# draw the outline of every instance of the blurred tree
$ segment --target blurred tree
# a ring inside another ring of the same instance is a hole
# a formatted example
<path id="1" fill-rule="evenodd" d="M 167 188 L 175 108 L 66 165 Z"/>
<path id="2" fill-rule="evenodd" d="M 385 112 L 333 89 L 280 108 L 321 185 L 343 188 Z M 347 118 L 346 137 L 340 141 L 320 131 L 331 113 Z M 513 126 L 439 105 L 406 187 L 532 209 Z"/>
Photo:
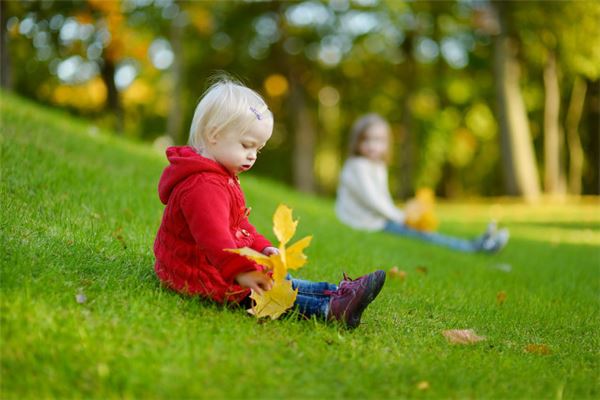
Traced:
<path id="1" fill-rule="evenodd" d="M 582 179 L 584 159 L 584 154 L 578 129 L 582 114 L 586 94 L 587 86 L 585 80 L 577 76 L 574 81 L 566 119 L 566 125 L 567 139 L 569 150 L 569 162 L 568 189 L 569 193 L 577 195 L 581 194 L 582 190 Z"/>
<path id="2" fill-rule="evenodd" d="M 493 3 L 497 19 L 498 33 L 495 37 L 494 71 L 496 80 L 501 134 L 502 153 L 507 193 L 511 195 L 523 196 L 528 199 L 535 200 L 539 195 L 540 191 L 536 164 L 531 141 L 531 137 L 525 104 L 519 87 L 520 67 L 516 58 L 516 47 L 512 32 L 510 7 L 513 7 L 512 3 L 497 2 Z"/>
<path id="3" fill-rule="evenodd" d="M 3 22 L 3 33 L 9 39 L 8 54 L 16 90 L 21 93 L 95 119 L 101 125 L 114 127 L 121 114 L 123 131 L 129 135 L 157 141 L 161 145 L 182 144 L 200 94 L 207 88 L 207 77 L 222 69 L 263 94 L 275 115 L 274 135 L 253 170 L 310 192 L 333 193 L 352 122 L 366 112 L 378 112 L 391 122 L 395 152 L 390 168 L 391 190 L 401 198 L 410 197 L 418 186 L 429 186 L 442 196 L 517 194 L 535 197 L 539 187 L 535 152 L 548 172 L 552 157 L 569 165 L 569 185 L 572 191 L 597 192 L 597 175 L 592 167 L 598 158 L 597 140 L 593 134 L 598 62 L 597 40 L 586 40 L 598 36 L 591 2 L 550 4 L 540 2 L 491 4 L 504 7 L 504 30 L 497 38 L 499 23 L 489 11 L 490 3 L 469 1 L 317 0 L 255 2 L 235 1 L 133 0 L 111 1 L 94 0 L 53 2 L 36 0 L 1 3 L 10 10 Z M 562 123 L 567 134 L 568 158 L 560 153 Z M 498 92 L 500 113 L 494 114 L 493 93 Z M 506 189 L 502 189 L 501 156 L 505 167 Z M 494 64 L 503 80 L 493 79 Z M 521 70 L 519 77 L 510 72 L 518 66 Z M 500 151 L 496 143 L 499 137 L 503 143 Z"/>
<path id="4" fill-rule="evenodd" d="M 600 77 L 600 29 L 598 25 L 600 18 L 600 3 L 583 1 L 574 3 L 560 2 L 535 2 L 514 7 L 512 13 L 518 27 L 515 32 L 524 48 L 524 63 L 531 69 L 542 68 L 544 87 L 544 174 L 545 192 L 552 194 L 558 194 L 566 192 L 565 173 L 565 163 L 569 162 L 569 191 L 574 194 L 581 193 L 581 183 L 585 154 L 581 145 L 578 130 L 587 85 L 585 79 L 596 80 Z M 566 129 L 569 158 L 564 151 L 564 133 Z M 560 108 L 567 108 L 566 116 L 562 118 Z M 572 87 L 570 97 L 566 89 L 561 92 L 560 87 L 568 88 Z"/>
<path id="5" fill-rule="evenodd" d="M 9 33 L 7 24 L 8 20 L 8 11 L 7 2 L 2 1 L 0 4 L 0 87 L 7 89 L 11 89 L 10 68 L 11 68 L 8 49 L 8 37 Z"/>
<path id="6" fill-rule="evenodd" d="M 171 68 L 172 91 L 171 92 L 171 103 L 167 121 L 167 135 L 171 138 L 173 143 L 177 143 L 181 141 L 183 121 L 182 99 L 182 88 L 184 83 L 183 66 L 185 61 L 183 58 L 183 40 L 184 28 L 186 24 L 186 16 L 183 12 L 179 12 L 181 2 L 176 0 L 173 4 L 177 8 L 177 12 L 172 18 L 169 35 L 174 58 Z"/>

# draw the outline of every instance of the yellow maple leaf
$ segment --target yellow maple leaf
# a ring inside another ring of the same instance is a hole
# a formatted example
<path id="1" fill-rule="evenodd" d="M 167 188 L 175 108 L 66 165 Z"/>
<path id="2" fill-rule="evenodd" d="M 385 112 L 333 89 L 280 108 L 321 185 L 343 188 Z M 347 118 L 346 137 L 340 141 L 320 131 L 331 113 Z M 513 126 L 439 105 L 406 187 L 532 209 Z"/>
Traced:
<path id="1" fill-rule="evenodd" d="M 259 318 L 268 316 L 272 319 L 276 319 L 295 304 L 294 303 L 297 296 L 297 289 L 293 291 L 291 281 L 287 280 L 275 281 L 275 282 L 271 290 L 265 292 L 262 296 L 253 291 L 250 296 L 256 303 L 247 311 Z"/>
<path id="2" fill-rule="evenodd" d="M 438 226 L 438 221 L 434 211 L 435 200 L 435 196 L 432 190 L 427 188 L 420 188 L 417 192 L 414 198 L 410 199 L 405 206 L 405 223 L 411 228 L 422 231 L 435 231 Z"/>
<path id="3" fill-rule="evenodd" d="M 273 217 L 273 230 L 276 236 L 280 243 L 280 247 L 285 245 L 291 238 L 295 233 L 298 221 L 293 221 L 292 216 L 292 209 L 284 205 L 279 205 Z"/>
<path id="4" fill-rule="evenodd" d="M 432 189 L 428 188 L 419 188 L 416 192 L 416 193 L 415 197 L 424 203 L 429 204 L 434 204 L 435 200 L 435 194 Z"/>
<path id="5" fill-rule="evenodd" d="M 287 269 L 295 270 L 301 268 L 307 261 L 307 256 L 303 252 L 305 248 L 309 246 L 313 236 L 307 236 L 289 247 L 283 251 L 285 264 Z"/>
<path id="6" fill-rule="evenodd" d="M 286 248 L 286 245 L 295 233 L 298 222 L 293 220 L 291 208 L 280 204 L 273 217 L 274 232 L 279 241 L 279 253 L 267 256 L 255 250 L 246 247 L 238 249 L 224 249 L 227 251 L 241 255 L 256 262 L 272 272 L 274 284 L 271 290 L 265 291 L 262 296 L 253 291 L 250 297 L 255 301 L 255 305 L 248 311 L 258 318 L 268 316 L 275 319 L 292 307 L 298 293 L 292 289 L 291 282 L 285 279 L 288 269 L 296 270 L 304 266 L 307 261 L 307 256 L 303 253 L 312 240 L 312 236 L 307 236 Z"/>
<path id="7" fill-rule="evenodd" d="M 263 254 L 253 249 L 246 247 L 238 249 L 225 249 L 225 251 L 238 254 L 250 259 L 261 265 L 267 267 L 268 269 L 272 269 L 272 266 L 271 262 L 270 257 Z"/>

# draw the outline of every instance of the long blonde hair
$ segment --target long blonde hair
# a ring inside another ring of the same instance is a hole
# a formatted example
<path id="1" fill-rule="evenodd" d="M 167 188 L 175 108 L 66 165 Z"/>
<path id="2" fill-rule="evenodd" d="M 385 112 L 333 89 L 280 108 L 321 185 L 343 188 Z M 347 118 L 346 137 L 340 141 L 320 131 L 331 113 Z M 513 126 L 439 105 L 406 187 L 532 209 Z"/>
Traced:
<path id="1" fill-rule="evenodd" d="M 215 82 L 207 89 L 196 107 L 190 128 L 189 139 L 189 145 L 199 152 L 204 146 L 209 135 L 213 133 L 228 132 L 236 132 L 242 135 L 249 127 L 254 120 L 273 118 L 272 114 L 264 100 L 260 95 L 227 75 L 222 74 L 214 78 Z"/>
<path id="2" fill-rule="evenodd" d="M 390 126 L 386 119 L 376 113 L 368 113 L 358 118 L 354 123 L 350 131 L 350 134 L 348 146 L 348 156 L 350 157 L 361 156 L 360 147 L 361 143 L 364 141 L 366 133 L 371 126 L 378 124 L 384 124 L 387 128 L 389 137 L 388 138 L 391 142 L 391 131 Z M 384 157 L 384 160 L 387 164 L 390 160 L 391 154 L 391 145 L 389 145 L 387 153 Z"/>

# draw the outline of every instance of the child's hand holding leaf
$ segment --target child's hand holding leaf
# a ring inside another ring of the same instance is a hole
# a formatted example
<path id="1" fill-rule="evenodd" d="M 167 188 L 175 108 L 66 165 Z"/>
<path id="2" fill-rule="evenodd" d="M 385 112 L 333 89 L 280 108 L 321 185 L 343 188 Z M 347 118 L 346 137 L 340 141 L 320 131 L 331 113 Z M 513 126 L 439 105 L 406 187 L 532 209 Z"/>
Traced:
<path id="1" fill-rule="evenodd" d="M 249 312 L 259 318 L 266 316 L 275 319 L 293 306 L 298 292 L 292 289 L 291 281 L 285 279 L 288 269 L 295 270 L 300 268 L 306 263 L 307 258 L 303 251 L 310 243 L 312 236 L 305 237 L 287 248 L 286 245 L 295 233 L 298 222 L 293 220 L 291 209 L 284 205 L 280 205 L 273 216 L 274 232 L 279 242 L 279 248 L 269 247 L 265 248 L 262 253 L 249 248 L 233 249 L 226 249 L 228 251 L 239 254 L 248 258 L 263 266 L 272 273 L 274 281 L 270 289 L 265 291 L 253 290 L 251 297 L 256 303 Z"/>

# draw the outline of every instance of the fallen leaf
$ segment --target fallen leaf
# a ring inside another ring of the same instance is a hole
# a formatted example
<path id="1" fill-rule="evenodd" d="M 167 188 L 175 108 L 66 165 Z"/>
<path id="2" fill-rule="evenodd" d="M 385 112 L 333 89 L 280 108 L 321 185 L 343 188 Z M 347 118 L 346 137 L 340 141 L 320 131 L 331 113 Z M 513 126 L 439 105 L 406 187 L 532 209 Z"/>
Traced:
<path id="1" fill-rule="evenodd" d="M 466 329 L 462 330 L 447 330 L 443 331 L 443 336 L 447 339 L 449 343 L 456 344 L 473 344 L 486 339 L 485 337 L 477 335 L 472 329 Z"/>
<path id="2" fill-rule="evenodd" d="M 396 278 L 400 280 L 400 281 L 404 281 L 406 278 L 406 272 L 402 270 L 399 270 L 397 266 L 393 266 L 388 272 L 388 275 L 392 278 Z"/>
<path id="3" fill-rule="evenodd" d="M 428 381 L 422 381 L 417 384 L 417 389 L 423 391 L 429 389 L 430 385 Z"/>
<path id="4" fill-rule="evenodd" d="M 295 300 L 297 296 L 297 289 L 293 291 L 291 281 L 285 280 L 275 282 L 271 290 L 265 292 L 262 296 L 253 291 L 250 296 L 255 302 L 251 309 L 248 310 L 249 313 L 254 315 L 258 318 L 269 317 L 272 319 L 276 319 L 293 306 Z"/>
<path id="5" fill-rule="evenodd" d="M 127 245 L 122 235 L 123 228 L 122 227 L 118 227 L 114 232 L 113 230 L 112 236 L 120 242 L 124 249 L 128 248 L 127 247 Z"/>
<path id="6" fill-rule="evenodd" d="M 428 271 L 428 268 L 424 266 L 419 266 L 417 267 L 416 268 L 416 272 L 421 273 L 419 274 L 427 275 Z"/>
<path id="7" fill-rule="evenodd" d="M 550 354 L 551 352 L 550 348 L 547 345 L 543 344 L 529 344 L 525 347 L 525 351 L 529 353 L 535 354 L 546 355 Z"/>
<path id="8" fill-rule="evenodd" d="M 499 293 L 498 291 L 496 298 L 498 306 L 499 305 L 501 305 L 506 301 L 507 295 L 505 291 L 500 291 Z"/>

